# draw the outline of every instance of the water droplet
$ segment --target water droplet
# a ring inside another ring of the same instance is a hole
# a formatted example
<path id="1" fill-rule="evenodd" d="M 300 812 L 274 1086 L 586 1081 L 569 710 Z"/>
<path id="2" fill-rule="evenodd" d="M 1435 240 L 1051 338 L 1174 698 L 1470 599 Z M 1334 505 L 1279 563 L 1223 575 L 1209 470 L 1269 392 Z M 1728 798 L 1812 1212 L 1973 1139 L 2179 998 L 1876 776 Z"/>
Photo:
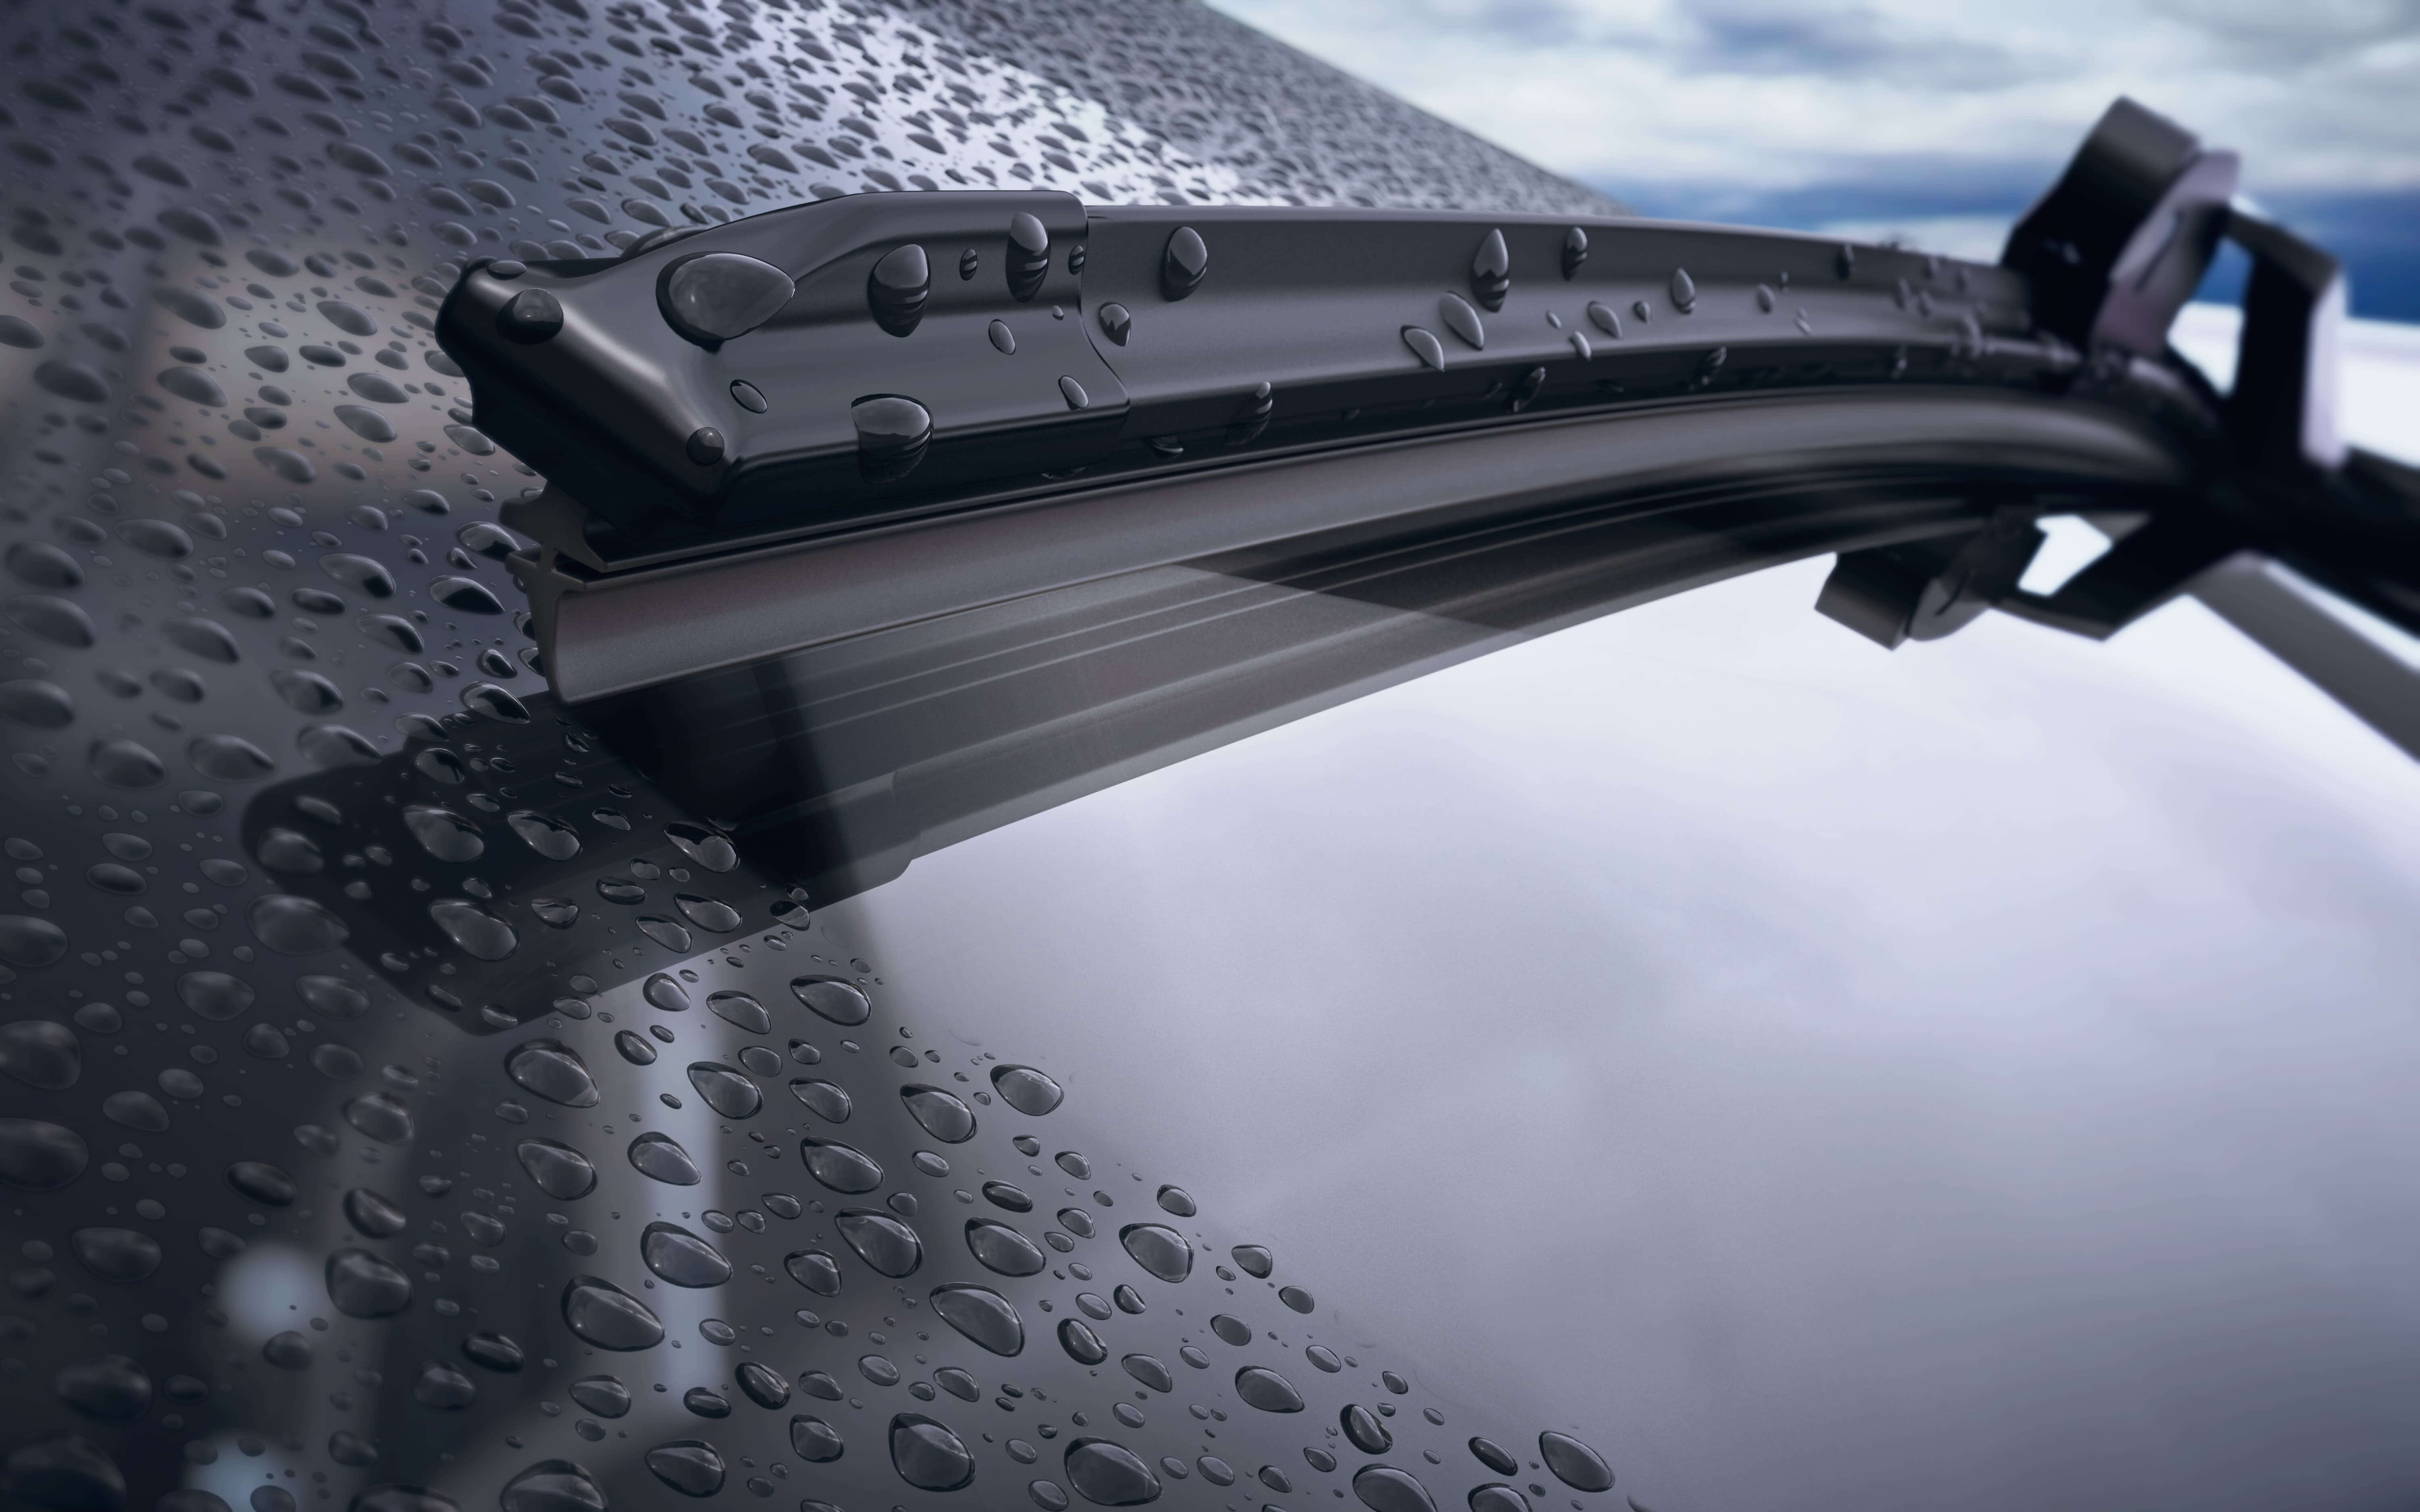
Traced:
<path id="1" fill-rule="evenodd" d="M 709 253 L 682 259 L 674 266 L 659 286 L 659 308 L 671 328 L 688 340 L 709 347 L 748 334 L 772 317 L 795 295 L 796 284 L 779 269 L 753 257 L 728 253 Z"/>
<path id="2" fill-rule="evenodd" d="M 1198 288 L 1206 275 L 1207 249 L 1202 238 L 1191 226 L 1181 226 L 1171 233 L 1164 249 L 1160 268 L 1160 282 L 1163 294 L 1170 301 L 1181 301 Z"/>
<path id="3" fill-rule="evenodd" d="M 533 1138 L 520 1141 L 515 1150 L 522 1168 L 544 1194 L 559 1200 L 572 1200 L 588 1195 L 597 1185 L 597 1174 L 594 1165 L 584 1154 L 569 1145 L 548 1139 Z"/>
<path id="4" fill-rule="evenodd" d="M 510 956 L 518 946 L 518 936 L 508 924 L 465 900 L 454 899 L 432 903 L 427 909 L 428 916 L 456 945 L 473 957 L 483 961 L 499 961 Z"/>
<path id="5" fill-rule="evenodd" d="M 845 1088 L 830 1081 L 801 1078 L 793 1080 L 789 1085 L 794 1097 L 818 1116 L 832 1123 L 845 1121 L 852 1112 L 852 1100 Z"/>
<path id="6" fill-rule="evenodd" d="M 1606 1490 L 1612 1487 L 1615 1477 L 1604 1459 L 1590 1446 L 1574 1437 L 1551 1430 L 1540 1433 L 1539 1453 L 1547 1468 L 1563 1483 L 1577 1490 L 1591 1492 Z"/>
<path id="7" fill-rule="evenodd" d="M 1435 370 L 1443 370 L 1445 359 L 1442 346 L 1433 333 L 1421 328 L 1407 325 L 1402 328 L 1401 335 L 1407 347 L 1428 367 Z"/>
<path id="8" fill-rule="evenodd" d="M 437 859 L 457 863 L 468 863 L 485 853 L 485 841 L 478 827 L 467 818 L 448 809 L 431 805 L 409 805 L 401 810 L 405 825 L 425 851 Z"/>
<path id="9" fill-rule="evenodd" d="M 28 1086 L 50 1091 L 72 1087 L 82 1074 L 81 1044 L 71 1028 L 53 1021 L 31 1018 L 0 1026 L 0 1071 Z"/>
<path id="10" fill-rule="evenodd" d="M 715 933 L 731 933 L 740 928 L 743 921 L 738 912 L 721 900 L 693 893 L 675 893 L 675 901 L 682 915 L 694 926 Z"/>
<path id="11" fill-rule="evenodd" d="M 625 1352 L 650 1349 L 664 1339 L 663 1324 L 644 1304 L 610 1282 L 594 1276 L 575 1276 L 567 1285 L 560 1306 L 566 1323 L 574 1335 L 600 1349 Z"/>
<path id="12" fill-rule="evenodd" d="M 901 1096 L 911 1117 L 932 1136 L 946 1143 L 960 1143 L 971 1137 L 976 1128 L 975 1115 L 963 1101 L 939 1088 L 912 1084 L 902 1088 Z"/>
<path id="13" fill-rule="evenodd" d="M 1315 1302 L 1311 1293 L 1297 1287 L 1287 1286 L 1280 1288 L 1279 1298 L 1288 1308 L 1301 1314 L 1308 1314 L 1315 1310 Z"/>
<path id="14" fill-rule="evenodd" d="M 265 1361 L 274 1367 L 288 1370 L 305 1370 L 312 1365 L 314 1352 L 309 1340 L 298 1331 L 284 1331 L 264 1341 L 261 1353 Z"/>
<path id="15" fill-rule="evenodd" d="M 688 1078 L 702 1099 L 716 1112 L 725 1118 L 743 1119 L 752 1116 L 762 1107 L 762 1092 L 753 1082 L 739 1072 L 715 1062 L 697 1062 L 687 1067 Z"/>
<path id="16" fill-rule="evenodd" d="M 1441 296 L 1439 302 L 1440 319 L 1457 337 L 1475 349 L 1484 349 L 1485 334 L 1479 316 L 1468 303 L 1454 294 L 1448 293 Z"/>
<path id="17" fill-rule="evenodd" d="M 495 318 L 496 330 L 504 339 L 519 345 L 535 345 L 545 342 L 560 332 L 564 324 L 563 306 L 554 295 L 543 289 L 530 288 L 519 292 L 500 309 Z"/>
<path id="18" fill-rule="evenodd" d="M 729 839 L 702 825 L 684 822 L 668 825 L 665 828 L 665 835 L 685 856 L 706 870 L 719 873 L 733 871 L 738 863 L 738 855 Z"/>
<path id="19" fill-rule="evenodd" d="M 853 1026 L 865 1023 L 871 1016 L 872 1005 L 864 993 L 853 984 L 836 978 L 808 976 L 795 979 L 790 983 L 791 990 L 800 1002 L 827 1020 L 842 1026 Z"/>
<path id="20" fill-rule="evenodd" d="M 769 1014 L 760 1002 L 749 994 L 736 990 L 722 990 L 710 995 L 707 1000 L 707 1009 L 717 1016 L 748 1033 L 761 1035 L 768 1033 L 771 1026 Z"/>
<path id="21" fill-rule="evenodd" d="M 577 831 L 567 825 L 528 810 L 514 810 L 506 816 L 508 825 L 530 848 L 545 858 L 559 861 L 567 860 L 579 854 L 581 843 Z"/>
<path id="22" fill-rule="evenodd" d="M 854 1195 L 871 1191 L 882 1184 L 882 1168 L 873 1158 L 849 1145 L 809 1137 L 800 1141 L 800 1156 L 813 1178 L 832 1191 Z"/>
<path id="23" fill-rule="evenodd" d="M 931 414 L 917 401 L 899 395 L 874 395 L 857 400 L 851 407 L 851 419 L 858 440 L 861 472 L 870 482 L 891 482 L 906 476 L 922 460 L 932 435 Z"/>
<path id="24" fill-rule="evenodd" d="M 842 1283 L 842 1276 L 836 1260 L 828 1253 L 818 1249 L 793 1253 L 784 1258 L 784 1268 L 794 1280 L 814 1294 L 826 1297 L 838 1296 Z"/>
<path id="25" fill-rule="evenodd" d="M 421 1405 L 438 1411 L 461 1411 L 471 1406 L 477 1397 L 477 1387 L 466 1374 L 448 1364 L 433 1361 L 425 1365 L 413 1386 L 413 1399 Z"/>
<path id="26" fill-rule="evenodd" d="M 682 1186 L 697 1184 L 701 1179 L 699 1168 L 687 1150 L 670 1136 L 659 1133 L 647 1133 L 633 1139 L 627 1151 L 629 1164 L 644 1174 L 659 1181 Z"/>
<path id="27" fill-rule="evenodd" d="M 842 1458 L 845 1448 L 838 1431 L 821 1418 L 800 1413 L 790 1420 L 789 1432 L 793 1452 L 809 1463 L 828 1463 Z"/>
<path id="28" fill-rule="evenodd" d="M 1112 301 L 1103 304 L 1096 315 L 1102 330 L 1116 346 L 1126 346 L 1132 326 L 1131 313 L 1121 303 Z"/>
<path id="29" fill-rule="evenodd" d="M 1198 1205 L 1187 1192 L 1174 1185 L 1162 1185 L 1156 1193 L 1156 1201 L 1163 1210 L 1176 1216 L 1188 1218 L 1198 1215 Z"/>
<path id="30" fill-rule="evenodd" d="M 104 1116 L 122 1126 L 148 1133 L 163 1132 L 170 1126 L 165 1108 L 149 1094 L 139 1091 L 121 1091 L 108 1095 L 101 1105 Z"/>
<path id="31" fill-rule="evenodd" d="M 643 997 L 652 1006 L 663 1011 L 687 1011 L 691 1006 L 685 988 L 677 979 L 666 973 L 655 973 L 648 978 L 643 987 Z"/>
<path id="32" fill-rule="evenodd" d="M 87 764 L 94 776 L 106 785 L 127 789 L 145 789 L 158 785 L 165 777 L 165 768 L 159 757 L 138 743 L 118 736 L 95 742 L 87 752 Z"/>
<path id="33" fill-rule="evenodd" d="M 769 403 L 763 392 L 754 385 L 744 379 L 734 379 L 728 389 L 734 400 L 750 412 L 762 414 L 768 410 Z"/>
<path id="34" fill-rule="evenodd" d="M 1074 378 L 1063 375 L 1058 379 L 1058 386 L 1070 410 L 1081 410 L 1089 406 L 1089 395 L 1080 384 Z"/>
<path id="35" fill-rule="evenodd" d="M 365 1237 L 376 1239 L 389 1238 L 400 1233 L 408 1225 L 407 1215 L 396 1203 L 366 1188 L 356 1187 L 348 1191 L 343 1200 L 343 1207 L 348 1222 Z"/>
<path id="36" fill-rule="evenodd" d="M 1239 1348 L 1249 1344 L 1253 1337 L 1252 1329 L 1241 1319 L 1226 1314 L 1213 1315 L 1210 1325 L 1214 1335 L 1229 1345 Z"/>
<path id="37" fill-rule="evenodd" d="M 269 894 L 256 900 L 247 911 L 247 924 L 259 942 L 280 954 L 299 956 L 334 949 L 348 939 L 350 931 L 332 911 L 315 900 L 286 894 Z"/>
<path id="38" fill-rule="evenodd" d="M 1435 1503 L 1419 1481 L 1404 1471 L 1387 1465 L 1369 1465 L 1356 1473 L 1351 1485 L 1356 1497 L 1374 1512 L 1436 1512 Z"/>
<path id="39" fill-rule="evenodd" d="M 1572 280 L 1587 259 L 1589 253 L 1589 239 L 1584 229 L 1575 226 L 1568 229 L 1563 239 L 1561 249 L 1561 270 L 1566 281 Z"/>
<path id="40" fill-rule="evenodd" d="M 1470 287 L 1479 303 L 1490 311 L 1500 310 L 1509 293 L 1510 282 L 1509 251 L 1500 230 L 1491 229 L 1475 253 L 1470 270 Z"/>
<path id="41" fill-rule="evenodd" d="M 353 1318 L 375 1319 L 396 1316 L 410 1307 L 412 1296 L 411 1284 L 402 1272 L 379 1257 L 361 1249 L 339 1249 L 329 1257 L 325 1267 L 325 1284 L 330 1300 L 338 1310 Z"/>
<path id="42" fill-rule="evenodd" d="M 834 1227 L 847 1244 L 874 1271 L 890 1278 L 902 1278 L 913 1273 L 921 1263 L 923 1251 L 921 1241 L 912 1228 L 885 1213 L 865 1210 L 845 1210 L 835 1218 Z"/>
<path id="43" fill-rule="evenodd" d="M 647 1450 L 643 1459 L 648 1470 L 665 1486 L 685 1496 L 702 1498 L 717 1494 L 724 1483 L 726 1472 L 722 1458 L 711 1444 L 696 1440 L 672 1441 Z"/>
<path id="44" fill-rule="evenodd" d="M 67 1365 L 53 1379 L 53 1392 L 62 1403 L 85 1415 L 106 1422 L 126 1422 L 141 1416 L 151 1401 L 153 1387 L 150 1379 L 135 1361 L 121 1355 L 102 1355 Z"/>
<path id="45" fill-rule="evenodd" d="M 1049 240 L 1047 231 L 1039 219 L 1026 211 L 1013 214 L 1008 226 L 1005 269 L 1008 286 L 1014 299 L 1021 302 L 1031 301 L 1038 293 L 1049 270 Z"/>
<path id="46" fill-rule="evenodd" d="M 240 1161 L 230 1165 L 225 1173 L 229 1185 L 245 1197 L 267 1206 L 281 1208 L 292 1205 L 298 1195 L 298 1188 L 292 1177 L 277 1167 L 261 1162 Z"/>
<path id="47" fill-rule="evenodd" d="M 788 1403 L 791 1393 L 790 1385 L 778 1373 L 762 1363 L 742 1362 L 735 1370 L 735 1379 L 744 1394 L 758 1406 L 769 1411 L 778 1410 Z"/>
<path id="48" fill-rule="evenodd" d="M 966 1238 L 969 1248 L 980 1264 L 996 1273 L 1013 1277 L 1036 1274 L 1046 1268 L 1047 1260 L 1040 1248 L 1016 1228 L 994 1220 L 973 1219 L 966 1223 Z"/>
<path id="49" fill-rule="evenodd" d="M 991 1073 L 991 1081 L 998 1095 L 1015 1110 L 1031 1117 L 1045 1116 L 1058 1107 L 1063 1100 L 1063 1090 L 1058 1083 L 1047 1074 L 1032 1067 L 1011 1064 L 995 1067 Z"/>
<path id="50" fill-rule="evenodd" d="M 1149 1354 L 1130 1353 L 1122 1358 L 1121 1365 L 1132 1378 L 1153 1390 L 1163 1393 L 1172 1392 L 1174 1383 L 1172 1375 L 1163 1362 Z"/>
<path id="51" fill-rule="evenodd" d="M 1194 1255 L 1188 1242 L 1177 1231 L 1158 1224 L 1129 1225 L 1120 1230 L 1120 1242 L 1140 1266 L 1157 1279 L 1171 1284 L 1182 1282 L 1189 1275 Z"/>
<path id="52" fill-rule="evenodd" d="M 560 1041 L 549 1039 L 535 1039 L 517 1045 L 508 1053 L 504 1062 L 505 1072 L 518 1085 L 535 1095 L 566 1107 L 587 1107 L 597 1105 L 600 1095 L 592 1073 L 576 1052 Z"/>
<path id="53" fill-rule="evenodd" d="M 78 1434 L 26 1443 L 8 1455 L 6 1466 L 14 1497 L 51 1512 L 118 1512 L 126 1501 L 127 1486 L 120 1469 L 101 1448 Z"/>
<path id="54" fill-rule="evenodd" d="M 876 263 L 868 277 L 867 293 L 869 307 L 878 327 L 895 336 L 907 337 L 920 323 L 930 290 L 930 269 L 923 247 L 910 243 L 893 249 Z"/>
<path id="55" fill-rule="evenodd" d="M 685 452 L 690 461 L 700 467 L 711 467 L 724 456 L 726 446 L 725 437 L 716 427 L 706 426 L 692 430 L 685 441 Z"/>
<path id="56" fill-rule="evenodd" d="M 1344 1436 L 1362 1453 L 1373 1456 L 1384 1453 L 1392 1446 L 1393 1437 L 1379 1415 L 1357 1404 L 1349 1404 L 1342 1410 L 1340 1420 Z"/>
<path id="57" fill-rule="evenodd" d="M 1063 1462 L 1067 1479 L 1086 1500 L 1106 1506 L 1134 1506 L 1153 1502 L 1161 1494 L 1161 1484 L 1140 1458 L 1115 1442 L 1094 1438 L 1078 1438 L 1069 1444 Z"/>
<path id="58" fill-rule="evenodd" d="M 1245 1366 L 1237 1372 L 1234 1383 L 1238 1397 L 1247 1404 L 1264 1412 L 1286 1413 L 1301 1412 L 1305 1405 L 1299 1392 L 1292 1383 L 1273 1370 L 1260 1366 Z"/>
<path id="59" fill-rule="evenodd" d="M 163 1256 L 159 1242 L 147 1234 L 120 1227 L 97 1227 L 78 1229 L 70 1236 L 70 1246 L 81 1264 L 98 1278 L 128 1285 L 147 1278 L 159 1269 Z"/>
<path id="60" fill-rule="evenodd" d="M 524 1469 L 505 1483 L 498 1497 L 504 1512 L 607 1512 L 606 1494 L 587 1471 L 572 1461 L 550 1458 Z"/>
<path id="61" fill-rule="evenodd" d="M 650 1223 L 643 1232 L 641 1250 L 644 1262 L 659 1278 L 677 1287 L 699 1288 L 721 1286 L 729 1280 L 733 1273 L 730 1261 L 709 1242 L 673 1224 Z"/>
<path id="62" fill-rule="evenodd" d="M 1676 268 L 1670 277 L 1668 286 L 1671 301 L 1680 313 L 1686 314 L 1693 312 L 1697 295 L 1694 282 L 1684 269 Z"/>
<path id="63" fill-rule="evenodd" d="M 628 1388 L 611 1374 L 575 1380 L 567 1388 L 567 1393 L 577 1406 L 597 1416 L 609 1419 L 617 1419 L 627 1414 L 632 1407 L 632 1397 Z"/>

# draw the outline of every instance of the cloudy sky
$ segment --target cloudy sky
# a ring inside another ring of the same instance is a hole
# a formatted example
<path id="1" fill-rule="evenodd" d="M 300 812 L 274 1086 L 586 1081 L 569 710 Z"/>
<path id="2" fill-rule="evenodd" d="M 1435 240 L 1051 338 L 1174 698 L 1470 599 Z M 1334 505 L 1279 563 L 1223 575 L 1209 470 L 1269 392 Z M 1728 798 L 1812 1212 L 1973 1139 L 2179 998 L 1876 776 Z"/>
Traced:
<path id="1" fill-rule="evenodd" d="M 1854 0 L 1832 5 L 1754 0 L 1213 0 L 1222 9 L 1544 165 L 1601 187 L 1645 211 L 1904 237 L 1948 252 L 1994 255 L 2006 227 L 2113 97 L 2128 93 L 2245 157 L 2245 191 L 2346 255 L 2364 312 L 2420 320 L 2420 0 L 2043 0 L 1954 7 L 1929 0 Z"/>

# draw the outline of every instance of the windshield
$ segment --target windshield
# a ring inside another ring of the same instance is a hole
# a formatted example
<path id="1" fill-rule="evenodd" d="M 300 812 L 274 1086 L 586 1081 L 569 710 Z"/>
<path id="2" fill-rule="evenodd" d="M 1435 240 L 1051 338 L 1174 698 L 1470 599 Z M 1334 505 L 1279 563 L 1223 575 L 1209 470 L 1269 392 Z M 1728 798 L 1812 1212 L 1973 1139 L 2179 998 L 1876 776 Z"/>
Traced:
<path id="1" fill-rule="evenodd" d="M 2237 628 L 2285 603 L 2400 667 L 2411 640 L 2282 568 L 2243 558 L 2105 644 L 1997 613 L 1893 655 L 1814 610 L 1836 554 L 1908 542 L 1994 506 L 1944 469 L 1668 479 L 1393 533 L 1346 528 L 1117 573 L 573 703 L 551 689 L 525 583 L 540 476 L 489 440 L 434 326 L 467 266 L 610 258 L 650 234 L 855 193 L 1052 187 L 1098 204 L 1373 206 L 1603 216 L 1617 204 L 1210 11 L 499 2 L 476 13 L 316 6 L 23 12 L 8 22 L 9 195 L 0 825 L 15 883 L 0 912 L 0 1161 L 11 1292 L 0 1311 L 9 1490 L 46 1512 L 594 1512 L 675 1496 L 855 1507 L 1361 1504 L 1384 1512 L 1829 1504 L 2358 1504 L 2412 1486 L 2404 1026 L 2420 890 L 2420 777 L 2386 715 L 2307 680 Z M 2357 321 L 2345 380 L 2352 439 L 2392 452 L 2420 362 L 2403 332 Z M 2024 588 L 2045 594 L 2139 520 L 2111 487 L 2074 486 Z"/>

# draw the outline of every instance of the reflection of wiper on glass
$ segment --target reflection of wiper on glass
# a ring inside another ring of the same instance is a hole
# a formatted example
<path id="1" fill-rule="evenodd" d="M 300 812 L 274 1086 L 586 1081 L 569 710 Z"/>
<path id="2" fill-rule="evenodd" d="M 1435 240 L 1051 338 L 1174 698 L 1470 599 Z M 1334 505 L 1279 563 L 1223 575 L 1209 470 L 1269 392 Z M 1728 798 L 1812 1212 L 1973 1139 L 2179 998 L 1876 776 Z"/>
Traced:
<path id="1" fill-rule="evenodd" d="M 845 197 L 642 243 L 621 260 L 473 267 L 446 301 L 438 333 L 473 385 L 481 425 L 550 476 L 551 487 L 505 514 L 537 544 L 517 561 L 556 690 L 575 702 L 1082 582 L 1345 531 L 1372 543 L 1670 486 L 1743 485 L 1845 470 L 1922 479 L 1971 501 L 1931 541 L 1843 559 L 1823 607 L 1882 641 L 1945 633 L 1993 605 L 2086 634 L 2109 634 L 2239 549 L 2268 553 L 2385 617 L 2420 621 L 2420 535 L 2410 472 L 2335 442 L 2331 349 L 2343 287 L 2332 259 L 2228 206 L 2235 163 L 2158 116 L 2120 100 L 1992 268 L 1787 235 L 1638 222 L 1283 209 L 1089 208 L 1060 194 L 931 193 Z M 2237 385 L 2225 400 L 2166 347 L 2165 332 L 2225 235 L 2254 254 Z M 2078 495 L 2149 512 L 2151 523 L 2047 598 L 2016 590 L 2040 516 L 2073 508 Z"/>

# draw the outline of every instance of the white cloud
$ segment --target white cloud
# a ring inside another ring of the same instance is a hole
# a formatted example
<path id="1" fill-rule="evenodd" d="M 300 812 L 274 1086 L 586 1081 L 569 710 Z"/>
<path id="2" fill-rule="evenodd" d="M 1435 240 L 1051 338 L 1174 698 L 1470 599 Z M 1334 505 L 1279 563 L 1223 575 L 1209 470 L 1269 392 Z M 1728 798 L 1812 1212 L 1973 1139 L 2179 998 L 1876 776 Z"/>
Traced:
<path id="1" fill-rule="evenodd" d="M 2420 8 L 2409 0 L 2310 0 L 2288 8 L 2262 0 L 2185 5 L 2176 0 L 2034 0 L 2021 8 L 1879 0 L 1818 8 L 1741 0 L 1686 7 L 1663 0 L 1217 0 L 1227 12 L 1552 169 L 1611 186 L 1684 182 L 1777 188 L 1850 177 L 1871 160 L 1921 158 L 2005 175 L 2012 163 L 2060 162 L 2113 97 L 2128 93 L 2247 158 L 2247 182 L 2261 188 L 2386 189 L 2420 184 Z"/>

